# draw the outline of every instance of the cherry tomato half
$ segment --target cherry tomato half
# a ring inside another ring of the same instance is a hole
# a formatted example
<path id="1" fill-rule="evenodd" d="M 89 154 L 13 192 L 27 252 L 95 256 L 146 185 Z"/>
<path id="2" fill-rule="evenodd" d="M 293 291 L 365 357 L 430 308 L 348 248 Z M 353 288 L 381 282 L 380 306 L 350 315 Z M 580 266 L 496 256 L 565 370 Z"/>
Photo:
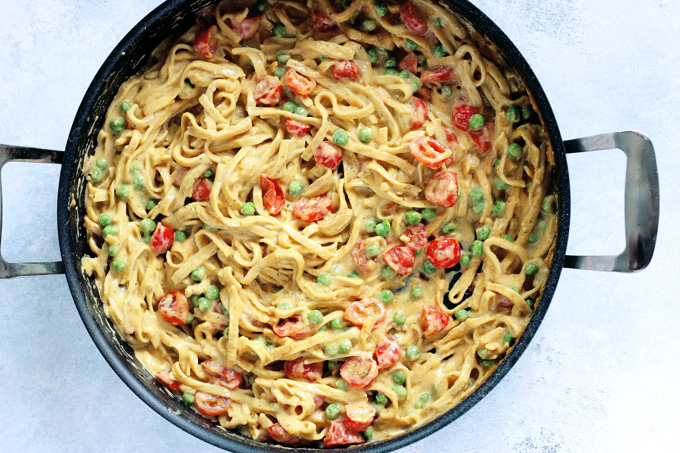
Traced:
<path id="1" fill-rule="evenodd" d="M 428 239 L 427 228 L 423 223 L 419 223 L 414 225 L 410 225 L 407 227 L 402 235 L 402 239 L 406 244 L 410 248 L 414 250 L 419 250 L 426 246 Z"/>
<path id="2" fill-rule="evenodd" d="M 216 25 L 209 26 L 209 28 L 196 32 L 193 45 L 195 51 L 200 55 L 207 58 L 212 58 L 218 47 L 218 44 L 216 35 L 218 29 Z"/>
<path id="3" fill-rule="evenodd" d="M 284 371 L 287 378 L 292 379 L 304 379 L 312 382 L 321 378 L 323 371 L 323 362 L 305 363 L 307 359 L 303 358 L 298 358 L 298 359 L 286 361 L 284 367 Z"/>
<path id="4" fill-rule="evenodd" d="M 297 202 L 294 206 L 294 216 L 298 219 L 307 222 L 313 222 L 321 219 L 331 212 L 331 200 L 326 196 L 321 196 L 310 199 L 305 198 Z"/>
<path id="5" fill-rule="evenodd" d="M 174 242 L 174 230 L 170 228 L 166 227 L 161 223 L 158 223 L 156 228 L 152 236 L 149 244 L 153 252 L 157 255 L 166 253 L 170 249 Z"/>
<path id="6" fill-rule="evenodd" d="M 301 137 L 307 134 L 311 128 L 311 125 L 302 122 L 294 119 L 286 118 L 285 121 L 285 125 L 288 132 L 292 135 L 299 137 Z"/>
<path id="7" fill-rule="evenodd" d="M 416 7 L 410 0 L 400 5 L 399 11 L 405 25 L 411 32 L 417 35 L 425 35 L 428 30 L 427 22 L 423 19 L 421 17 Z"/>
<path id="8" fill-rule="evenodd" d="M 427 118 L 428 114 L 428 110 L 427 106 L 424 101 L 416 97 L 412 97 L 410 100 L 411 105 L 413 109 L 410 118 L 410 127 L 413 129 L 417 129 L 423 126 Z"/>
<path id="9" fill-rule="evenodd" d="M 374 381 L 378 374 L 378 364 L 371 358 L 355 356 L 346 361 L 341 368 L 340 373 L 341 377 L 351 386 L 358 389 L 362 389 L 368 386 Z"/>
<path id="10" fill-rule="evenodd" d="M 345 420 L 334 420 L 328 430 L 325 437 L 324 444 L 329 447 L 344 445 L 359 444 L 364 442 L 363 436 L 358 432 L 352 429 Z"/>
<path id="11" fill-rule="evenodd" d="M 160 382 L 176 392 L 180 390 L 180 382 L 175 380 L 172 376 L 171 368 L 167 368 L 160 372 L 155 375 L 155 378 Z"/>
<path id="12" fill-rule="evenodd" d="M 283 94 L 283 87 L 281 82 L 277 77 L 269 75 L 265 75 L 259 81 L 253 93 L 257 105 L 262 106 L 272 106 L 278 104 Z"/>
<path id="13" fill-rule="evenodd" d="M 433 68 L 433 69 L 424 71 L 421 75 L 420 79 L 423 84 L 427 82 L 438 82 L 445 83 L 453 81 L 455 78 L 455 73 L 454 69 L 450 68 L 443 67 Z"/>
<path id="14" fill-rule="evenodd" d="M 303 97 L 308 96 L 313 90 L 316 86 L 316 81 L 310 79 L 291 68 L 288 68 L 286 72 L 284 77 L 284 81 L 285 85 L 295 93 Z"/>
<path id="15" fill-rule="evenodd" d="M 313 23 L 313 27 L 315 31 L 320 32 L 327 32 L 331 30 L 336 24 L 330 17 L 324 13 L 318 10 L 313 10 L 312 13 Z"/>
<path id="16" fill-rule="evenodd" d="M 367 257 L 365 253 L 365 241 L 359 240 L 356 245 L 352 251 L 352 256 L 361 274 L 369 274 L 377 268 L 377 257 L 371 258 Z"/>
<path id="17" fill-rule="evenodd" d="M 376 319 L 372 329 L 375 330 L 386 319 L 386 314 L 384 306 L 372 298 L 362 299 L 363 300 L 353 302 L 345 309 L 344 318 L 356 326 L 362 328 L 368 317 L 372 317 Z"/>
<path id="18" fill-rule="evenodd" d="M 388 266 L 392 268 L 396 272 L 402 275 L 408 275 L 413 271 L 415 260 L 415 255 L 414 250 L 407 246 L 396 246 L 383 253 L 382 257 Z"/>
<path id="19" fill-rule="evenodd" d="M 340 60 L 333 64 L 331 72 L 335 80 L 342 81 L 354 81 L 358 80 L 361 76 L 361 72 L 359 66 L 354 62 L 350 60 Z"/>
<path id="20" fill-rule="evenodd" d="M 314 156 L 317 163 L 332 170 L 336 169 L 339 165 L 343 158 L 344 153 L 342 148 L 328 141 L 323 141 L 315 151 Z"/>
<path id="21" fill-rule="evenodd" d="M 439 142 L 431 137 L 418 137 L 410 142 L 409 147 L 410 153 L 421 163 L 431 168 L 439 168 L 452 153 L 451 151 Z"/>
<path id="22" fill-rule="evenodd" d="M 241 373 L 236 370 L 225 366 L 212 359 L 209 359 L 201 363 L 202 368 L 212 377 L 215 382 L 229 389 L 236 389 L 242 384 L 243 380 Z"/>
<path id="23" fill-rule="evenodd" d="M 475 144 L 478 148 L 482 155 L 485 155 L 491 147 L 492 143 L 492 137 L 494 129 L 494 122 L 486 122 L 482 130 L 476 131 L 470 131 L 469 134 Z"/>
<path id="24" fill-rule="evenodd" d="M 427 200 L 436 205 L 446 207 L 450 207 L 454 206 L 458 198 L 459 189 L 458 184 L 457 174 L 451 171 L 441 171 L 431 177 L 425 189 L 425 196 Z"/>
<path id="25" fill-rule="evenodd" d="M 175 290 L 163 296 L 159 301 L 157 310 L 160 316 L 167 322 L 171 324 L 180 326 L 185 325 L 189 311 L 188 302 L 183 290 Z"/>
<path id="26" fill-rule="evenodd" d="M 466 104 L 459 104 L 454 106 L 452 110 L 452 121 L 453 125 L 462 131 L 467 132 L 471 131 L 469 124 L 470 117 L 474 115 L 479 113 L 479 109 L 474 106 Z"/>
<path id="27" fill-rule="evenodd" d="M 253 38 L 257 32 L 261 24 L 262 16 L 257 16 L 253 17 L 247 17 L 239 21 L 232 21 L 232 26 L 236 32 L 242 40 L 248 40 Z"/>
<path id="28" fill-rule="evenodd" d="M 434 267 L 440 269 L 444 269 L 452 267 L 456 265 L 460 259 L 461 251 L 459 242 L 455 238 L 446 236 L 440 236 L 431 241 L 427 248 L 426 253 L 427 258 Z"/>
<path id="29" fill-rule="evenodd" d="M 406 70 L 413 74 L 417 73 L 418 60 L 418 56 L 411 50 L 398 64 L 398 68 L 401 70 Z"/>
<path id="30" fill-rule="evenodd" d="M 314 327 L 305 320 L 299 313 L 288 318 L 281 319 L 276 326 L 273 327 L 273 331 L 280 337 L 287 337 L 295 339 L 302 339 L 314 331 Z"/>
<path id="31" fill-rule="evenodd" d="M 210 195 L 212 187 L 212 183 L 209 179 L 201 178 L 198 183 L 195 187 L 192 193 L 192 198 L 194 201 L 201 202 L 210 201 Z"/>
<path id="32" fill-rule="evenodd" d="M 426 338 L 432 337 L 444 329 L 448 325 L 450 318 L 441 308 L 431 305 L 425 305 L 422 307 L 423 329 L 423 333 Z"/>
<path id="33" fill-rule="evenodd" d="M 195 405 L 199 412 L 206 416 L 217 416 L 226 413 L 232 402 L 228 398 L 197 391 L 195 394 Z"/>
<path id="34" fill-rule="evenodd" d="M 378 342 L 376 346 L 376 359 L 379 370 L 389 368 L 398 362 L 402 354 L 402 349 L 398 342 L 390 335 L 386 335 L 383 339 Z"/>
<path id="35" fill-rule="evenodd" d="M 264 206 L 272 216 L 278 215 L 281 211 L 285 203 L 285 198 L 283 190 L 277 179 L 269 178 L 261 174 L 260 179 L 260 184 L 262 192 L 263 202 Z"/>
<path id="36" fill-rule="evenodd" d="M 359 432 L 365 431 L 372 423 L 376 414 L 376 408 L 366 401 L 349 402 L 345 407 L 346 421 L 350 428 Z"/>
<path id="37" fill-rule="evenodd" d="M 304 439 L 294 435 L 289 434 L 278 422 L 268 428 L 268 432 L 270 437 L 277 442 L 285 445 L 292 446 L 298 446 L 307 443 L 308 441 Z"/>

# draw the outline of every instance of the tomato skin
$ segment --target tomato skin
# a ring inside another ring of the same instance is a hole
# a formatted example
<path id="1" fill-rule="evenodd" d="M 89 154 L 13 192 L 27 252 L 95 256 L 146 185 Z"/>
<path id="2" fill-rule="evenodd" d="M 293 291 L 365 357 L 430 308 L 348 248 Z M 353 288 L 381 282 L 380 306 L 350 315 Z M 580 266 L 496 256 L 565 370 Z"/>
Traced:
<path id="1" fill-rule="evenodd" d="M 377 267 L 376 260 L 377 262 L 377 257 L 371 258 L 367 257 L 364 251 L 365 247 L 365 241 L 359 240 L 356 245 L 352 251 L 352 256 L 358 268 L 360 273 L 365 275 L 375 270 Z"/>
<path id="2" fill-rule="evenodd" d="M 362 389 L 367 387 L 374 381 L 378 374 L 378 364 L 371 358 L 354 356 L 346 361 L 341 368 L 340 373 L 341 377 L 351 386 L 357 389 Z"/>
<path id="3" fill-rule="evenodd" d="M 408 275 L 413 271 L 415 260 L 415 255 L 414 250 L 407 246 L 396 246 L 383 253 L 382 257 L 388 266 L 392 268 L 396 272 L 402 275 Z"/>
<path id="4" fill-rule="evenodd" d="M 446 207 L 450 207 L 454 206 L 458 198 L 458 183 L 457 174 L 451 171 L 441 171 L 431 177 L 425 189 L 425 196 L 427 200 L 436 205 Z"/>
<path id="5" fill-rule="evenodd" d="M 365 401 L 349 402 L 345 407 L 346 421 L 349 427 L 356 431 L 361 432 L 366 430 L 372 423 L 376 414 L 376 409 L 372 405 Z"/>
<path id="6" fill-rule="evenodd" d="M 332 67 L 332 76 L 338 81 L 357 81 L 361 76 L 361 72 L 359 66 L 354 62 L 350 60 L 340 60 L 335 63 Z"/>
<path id="7" fill-rule="evenodd" d="M 418 57 L 412 50 L 398 63 L 398 68 L 401 70 L 406 70 L 410 72 L 415 75 L 417 73 L 418 61 Z"/>
<path id="8" fill-rule="evenodd" d="M 435 169 L 440 167 L 452 153 L 450 150 L 432 137 L 418 137 L 410 142 L 409 146 L 409 150 L 412 156 L 421 163 L 431 168 Z"/>
<path id="9" fill-rule="evenodd" d="M 183 290 L 175 290 L 163 296 L 159 301 L 157 310 L 160 316 L 168 323 L 179 326 L 185 325 L 189 310 L 188 302 Z"/>
<path id="10" fill-rule="evenodd" d="M 166 227 L 161 223 L 158 224 L 152 236 L 149 244 L 153 252 L 157 255 L 166 253 L 170 249 L 174 242 L 174 230 L 170 228 Z"/>
<path id="11" fill-rule="evenodd" d="M 482 130 L 476 131 L 470 131 L 469 134 L 473 141 L 475 143 L 482 155 L 485 155 L 491 147 L 492 143 L 491 138 L 493 134 L 494 128 L 494 122 L 486 122 Z"/>
<path id="12" fill-rule="evenodd" d="M 231 404 L 230 399 L 223 397 L 210 394 L 199 391 L 195 392 L 195 405 L 198 411 L 204 415 L 209 417 L 221 415 L 227 411 Z"/>
<path id="13" fill-rule="evenodd" d="M 261 24 L 262 16 L 256 16 L 254 17 L 247 17 L 239 21 L 232 21 L 232 25 L 235 29 L 236 32 L 242 40 L 248 40 L 254 37 L 258 30 Z"/>
<path id="14" fill-rule="evenodd" d="M 301 339 L 313 332 L 314 328 L 311 324 L 307 323 L 300 313 L 287 318 L 281 319 L 276 326 L 273 327 L 273 330 L 278 337 L 288 337 L 294 339 Z"/>
<path id="15" fill-rule="evenodd" d="M 311 382 L 321 379 L 323 371 L 323 362 L 305 363 L 306 359 L 304 358 L 298 358 L 298 359 L 286 361 L 284 367 L 284 371 L 287 378 L 292 379 L 304 379 Z"/>
<path id="16" fill-rule="evenodd" d="M 324 33 L 329 31 L 333 29 L 336 24 L 329 16 L 322 12 L 318 10 L 313 10 L 312 13 L 313 23 L 313 27 L 315 31 Z"/>
<path id="17" fill-rule="evenodd" d="M 311 125 L 302 122 L 294 119 L 286 118 L 285 121 L 285 125 L 288 132 L 292 135 L 299 137 L 301 137 L 307 134 L 311 128 Z"/>
<path id="18" fill-rule="evenodd" d="M 324 218 L 331 210 L 331 200 L 326 196 L 320 196 L 312 199 L 308 199 L 306 198 L 299 201 L 294 205 L 294 214 L 295 218 L 308 222 L 313 222 Z"/>
<path id="19" fill-rule="evenodd" d="M 364 443 L 364 438 L 360 433 L 352 429 L 345 420 L 334 420 L 328 430 L 323 444 L 328 447 Z"/>
<path id="20" fill-rule="evenodd" d="M 356 326 L 362 328 L 367 318 L 372 317 L 376 318 L 375 324 L 373 326 L 372 330 L 377 329 L 386 318 L 386 312 L 384 306 L 372 298 L 362 299 L 362 300 L 353 302 L 345 309 L 344 318 Z"/>
<path id="21" fill-rule="evenodd" d="M 399 11 L 405 25 L 411 32 L 417 35 L 425 35 L 428 30 L 427 22 L 421 18 L 417 9 L 411 1 L 408 1 L 400 5 Z"/>
<path id="22" fill-rule="evenodd" d="M 412 97 L 410 101 L 412 106 L 413 110 L 410 117 L 410 125 L 412 129 L 417 129 L 423 126 L 427 118 L 428 114 L 428 110 L 427 106 L 424 101 L 416 97 Z"/>
<path id="23" fill-rule="evenodd" d="M 474 106 L 466 104 L 459 104 L 454 106 L 452 110 L 452 121 L 453 125 L 462 131 L 467 132 L 471 131 L 469 124 L 470 117 L 474 115 L 479 113 L 479 109 Z"/>
<path id="24" fill-rule="evenodd" d="M 443 330 L 448 325 L 450 318 L 441 308 L 431 305 L 424 305 L 422 308 L 423 328 L 424 332 L 423 333 L 426 338 L 432 337 Z"/>
<path id="25" fill-rule="evenodd" d="M 212 377 L 215 382 L 229 389 L 237 389 L 243 382 L 243 378 L 240 372 L 225 366 L 212 359 L 209 359 L 201 363 L 202 368 Z"/>
<path id="26" fill-rule="evenodd" d="M 433 69 L 424 71 L 420 77 L 421 83 L 432 82 L 438 82 L 445 83 L 453 81 L 455 78 L 455 72 L 453 68 L 439 67 Z"/>
<path id="27" fill-rule="evenodd" d="M 295 93 L 303 97 L 307 97 L 313 90 L 316 86 L 316 81 L 310 79 L 291 68 L 288 68 L 286 72 L 284 77 L 284 81 L 285 85 Z"/>
<path id="28" fill-rule="evenodd" d="M 404 241 L 408 247 L 414 250 L 419 250 L 426 246 L 428 241 L 427 227 L 423 223 L 419 223 L 414 225 L 410 225 L 407 227 L 402 235 L 407 237 L 408 241 Z"/>
<path id="29" fill-rule="evenodd" d="M 209 27 L 209 28 L 196 32 L 193 45 L 195 51 L 200 55 L 207 58 L 212 58 L 218 47 L 217 36 L 216 38 L 217 28 L 216 24 Z"/>
<path id="30" fill-rule="evenodd" d="M 198 183 L 195 187 L 192 193 L 192 198 L 194 201 L 201 202 L 210 201 L 210 195 L 212 187 L 212 183 L 209 179 L 201 178 Z"/>
<path id="31" fill-rule="evenodd" d="M 154 376 L 157 380 L 168 387 L 172 390 L 176 392 L 180 391 L 180 382 L 175 380 L 172 376 L 171 372 L 171 368 L 168 368 L 158 373 Z"/>
<path id="32" fill-rule="evenodd" d="M 278 215 L 281 211 L 285 203 L 285 196 L 282 188 L 277 179 L 269 178 L 261 174 L 260 179 L 260 185 L 262 190 L 263 202 L 264 206 L 272 216 Z"/>
<path id="33" fill-rule="evenodd" d="M 445 269 L 455 266 L 459 261 L 461 253 L 460 244 L 455 238 L 446 236 L 440 236 L 431 241 L 426 250 L 426 256 L 433 266 L 438 269 Z"/>
<path id="34" fill-rule="evenodd" d="M 398 342 L 390 335 L 386 335 L 383 339 L 378 342 L 376 346 L 376 360 L 378 365 L 378 369 L 380 370 L 389 368 L 398 362 L 402 354 L 402 349 Z"/>
<path id="35" fill-rule="evenodd" d="M 265 75 L 259 81 L 253 93 L 257 106 L 272 106 L 279 103 L 283 94 L 283 86 L 281 82 L 277 77 L 269 75 Z"/>
<path id="36" fill-rule="evenodd" d="M 276 423 L 268 428 L 268 432 L 270 437 L 275 441 L 280 443 L 284 445 L 293 446 L 298 446 L 307 443 L 308 441 L 304 439 L 294 435 L 289 434 L 280 424 L 281 423 Z"/>
<path id="37" fill-rule="evenodd" d="M 323 141 L 314 152 L 314 156 L 317 163 L 332 170 L 337 169 L 344 156 L 343 149 L 337 145 L 328 141 Z"/>

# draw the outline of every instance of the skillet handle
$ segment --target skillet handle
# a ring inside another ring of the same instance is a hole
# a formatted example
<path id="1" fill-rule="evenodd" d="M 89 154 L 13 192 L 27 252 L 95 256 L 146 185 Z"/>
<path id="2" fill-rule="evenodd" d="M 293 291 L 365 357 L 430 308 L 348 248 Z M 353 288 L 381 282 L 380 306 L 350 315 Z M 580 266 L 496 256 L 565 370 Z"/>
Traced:
<path id="1" fill-rule="evenodd" d="M 4 164 L 11 161 L 26 162 L 55 163 L 61 165 L 63 157 L 63 152 L 24 147 L 19 147 L 0 144 L 0 175 Z M 13 263 L 5 261 L 0 254 L 0 279 L 24 276 L 55 274 L 64 273 L 64 266 L 62 261 L 52 262 L 18 263 Z M 0 245 L 2 240 L 2 185 L 0 176 Z"/>
<path id="2" fill-rule="evenodd" d="M 625 250 L 619 256 L 566 256 L 564 266 L 570 268 L 604 271 L 629 272 L 642 270 L 650 263 L 655 246 L 658 229 L 659 215 L 659 184 L 656 159 L 653 146 L 647 135 L 634 131 L 624 131 L 564 141 L 567 154 L 618 148 L 626 154 L 627 162 L 625 184 L 624 207 L 626 242 Z"/>

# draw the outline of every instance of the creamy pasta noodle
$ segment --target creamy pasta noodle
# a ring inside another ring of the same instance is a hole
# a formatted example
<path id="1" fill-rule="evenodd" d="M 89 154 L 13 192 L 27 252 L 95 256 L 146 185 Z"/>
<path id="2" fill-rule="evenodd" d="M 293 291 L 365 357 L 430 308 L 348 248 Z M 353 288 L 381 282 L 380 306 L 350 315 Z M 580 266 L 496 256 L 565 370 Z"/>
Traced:
<path id="1" fill-rule="evenodd" d="M 444 8 L 423 0 L 405 2 L 260 0 L 256 3 L 222 2 L 198 15 L 197 24 L 177 39 L 162 44 L 141 72 L 123 84 L 110 108 L 95 151 L 83 168 L 88 177 L 86 227 L 92 254 L 82 260 L 83 270 L 96 278 L 105 312 L 146 369 L 183 401 L 222 426 L 263 441 L 288 445 L 337 446 L 387 439 L 425 424 L 464 399 L 488 377 L 525 329 L 547 279 L 557 228 L 557 201 L 551 178 L 553 169 L 551 145 L 520 79 L 470 27 Z"/>

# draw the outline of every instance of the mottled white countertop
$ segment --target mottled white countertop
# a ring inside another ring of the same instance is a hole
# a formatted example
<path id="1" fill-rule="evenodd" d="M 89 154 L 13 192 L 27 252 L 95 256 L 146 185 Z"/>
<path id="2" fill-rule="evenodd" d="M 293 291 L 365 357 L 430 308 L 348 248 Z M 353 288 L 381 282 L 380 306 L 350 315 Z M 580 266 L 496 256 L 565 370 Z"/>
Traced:
<path id="1" fill-rule="evenodd" d="M 615 274 L 565 269 L 543 324 L 524 355 L 496 388 L 469 412 L 433 436 L 405 448 L 403 452 L 457 451 L 462 452 L 647 451 L 677 449 L 680 361 L 676 356 L 680 302 L 672 283 L 680 278 L 675 258 L 679 248 L 671 233 L 680 223 L 677 204 L 680 200 L 678 130 L 680 92 L 680 2 L 670 0 L 472 0 L 508 34 L 532 66 L 548 96 L 565 139 L 628 129 L 644 131 L 655 144 L 661 188 L 661 219 L 655 256 L 649 268 L 637 274 Z M 0 281 L 0 426 L 0 452 L 219 451 L 180 430 L 147 407 L 117 377 L 94 346 L 77 313 L 63 275 Z M 124 34 L 160 2 L 151 0 L 86 1 L 46 0 L 15 2 L 3 0 L 0 7 L 0 143 L 62 150 L 85 89 L 103 61 Z M 573 201 L 569 254 L 617 254 L 624 246 L 623 202 L 625 157 L 617 150 L 568 157 Z M 59 166 L 14 163 L 3 167 L 3 256 L 10 261 L 59 259 L 56 229 L 56 194 Z"/>

